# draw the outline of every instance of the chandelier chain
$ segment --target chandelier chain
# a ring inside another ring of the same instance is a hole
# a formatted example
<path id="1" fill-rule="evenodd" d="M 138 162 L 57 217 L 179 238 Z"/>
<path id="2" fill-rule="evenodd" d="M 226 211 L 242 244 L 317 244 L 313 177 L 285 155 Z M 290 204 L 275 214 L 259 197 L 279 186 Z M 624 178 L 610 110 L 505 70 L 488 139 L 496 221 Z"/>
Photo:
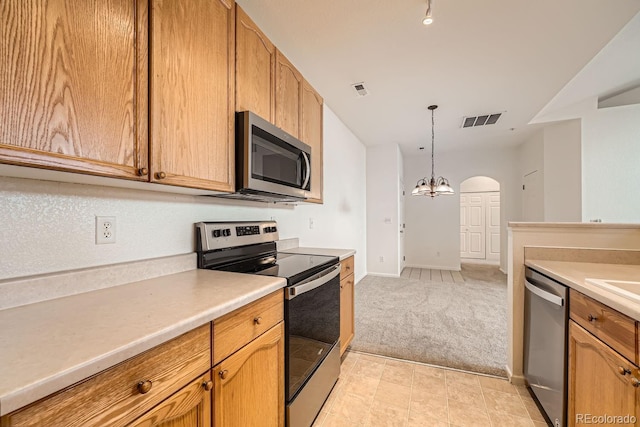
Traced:
<path id="1" fill-rule="evenodd" d="M 431 149 L 432 161 L 431 180 L 435 182 L 434 163 L 434 134 L 435 136 L 434 129 L 434 111 L 433 109 L 431 110 L 432 116 L 432 127 L 431 131 L 432 135 L 432 145 Z"/>

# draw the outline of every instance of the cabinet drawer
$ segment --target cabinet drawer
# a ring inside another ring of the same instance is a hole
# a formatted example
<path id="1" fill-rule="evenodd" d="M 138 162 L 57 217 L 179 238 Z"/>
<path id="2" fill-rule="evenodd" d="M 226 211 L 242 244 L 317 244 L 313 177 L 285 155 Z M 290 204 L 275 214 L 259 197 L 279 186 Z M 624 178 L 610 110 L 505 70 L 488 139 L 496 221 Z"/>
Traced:
<path id="1" fill-rule="evenodd" d="M 2 421 L 2 427 L 25 426 L 69 427 L 78 426 L 124 426 L 156 405 L 194 378 L 206 372 L 211 367 L 210 354 L 210 324 L 207 324 L 132 358 L 51 396 L 4 417 Z M 138 385 L 149 380 L 151 387 L 146 393 L 141 392 L 143 387 Z"/>
<path id="2" fill-rule="evenodd" d="M 634 320 L 604 305 L 581 293 L 571 289 L 570 292 L 570 316 L 574 321 L 600 339 L 615 350 L 631 361 L 635 361 L 636 353 L 636 329 Z"/>
<path id="3" fill-rule="evenodd" d="M 284 299 L 282 289 L 234 311 L 214 321 L 213 346 L 213 361 L 214 365 L 218 363 L 278 323 L 283 320 Z"/>
<path id="4" fill-rule="evenodd" d="M 341 262 L 341 267 L 340 278 L 343 279 L 354 272 L 354 257 L 352 256 L 342 261 Z"/>

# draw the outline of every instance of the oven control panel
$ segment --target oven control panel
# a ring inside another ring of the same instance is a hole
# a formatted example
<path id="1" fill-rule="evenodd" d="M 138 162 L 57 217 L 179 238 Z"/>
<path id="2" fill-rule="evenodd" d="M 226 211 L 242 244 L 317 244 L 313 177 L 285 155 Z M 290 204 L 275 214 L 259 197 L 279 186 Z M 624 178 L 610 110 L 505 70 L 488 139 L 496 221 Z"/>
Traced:
<path id="1" fill-rule="evenodd" d="M 196 251 L 206 251 L 258 243 L 272 242 L 279 239 L 277 223 L 274 221 L 264 221 L 262 222 L 202 222 L 196 223 L 196 232 L 197 234 Z"/>

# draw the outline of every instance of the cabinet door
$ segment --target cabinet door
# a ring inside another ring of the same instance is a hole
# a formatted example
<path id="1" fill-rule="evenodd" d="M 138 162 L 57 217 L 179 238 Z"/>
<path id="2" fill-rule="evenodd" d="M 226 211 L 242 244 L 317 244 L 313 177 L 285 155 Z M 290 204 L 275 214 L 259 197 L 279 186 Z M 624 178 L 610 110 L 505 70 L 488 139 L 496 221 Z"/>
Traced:
<path id="1" fill-rule="evenodd" d="M 323 191 L 323 99 L 313 88 L 308 82 L 303 81 L 301 107 L 301 117 L 300 126 L 301 128 L 300 139 L 312 148 L 311 157 L 311 189 L 307 194 L 308 202 L 322 203 Z"/>
<path id="2" fill-rule="evenodd" d="M 214 404 L 215 427 L 269 427 L 284 426 L 284 323 L 281 322 L 214 367 L 214 381 L 215 385 Z"/>
<path id="3" fill-rule="evenodd" d="M 298 71 L 280 51 L 277 51 L 276 58 L 276 70 L 275 74 L 276 78 L 275 101 L 275 125 L 294 136 L 300 139 L 300 118 L 303 80 L 302 76 Z"/>
<path id="4" fill-rule="evenodd" d="M 276 49 L 272 43 L 240 7 L 236 5 L 236 111 L 244 111 L 248 110 L 273 123 L 274 119 L 274 104 Z"/>
<path id="5" fill-rule="evenodd" d="M 0 9 L 0 50 L 2 58 L 0 64 L 0 162 L 132 179 L 147 180 L 147 119 L 146 62 L 147 6 L 145 1 L 117 0 L 106 2 L 99 0 L 76 1 L 66 0 L 3 0 Z"/>
<path id="6" fill-rule="evenodd" d="M 234 81 L 233 74 L 235 45 L 234 41 L 235 9 L 232 3 L 224 0 L 153 0 L 151 15 L 151 65 L 151 157 L 152 181 L 174 185 L 213 190 L 234 191 Z"/>
<path id="7" fill-rule="evenodd" d="M 213 384 L 211 380 L 211 374 L 210 372 L 199 378 L 198 378 L 164 401 L 144 415 L 133 422 L 129 427 L 211 427 L 212 393 Z"/>
<path id="8" fill-rule="evenodd" d="M 569 385 L 568 422 L 570 426 L 585 424 L 584 417 L 588 414 L 595 416 L 637 416 L 636 407 L 636 388 L 633 384 L 636 379 L 633 374 L 637 369 L 628 361 L 574 322 L 570 320 L 569 339 Z"/>
<path id="9" fill-rule="evenodd" d="M 341 356 L 346 350 L 354 336 L 354 275 L 352 274 L 344 278 L 341 278 L 340 287 L 340 339 L 341 345 L 340 352 Z"/>

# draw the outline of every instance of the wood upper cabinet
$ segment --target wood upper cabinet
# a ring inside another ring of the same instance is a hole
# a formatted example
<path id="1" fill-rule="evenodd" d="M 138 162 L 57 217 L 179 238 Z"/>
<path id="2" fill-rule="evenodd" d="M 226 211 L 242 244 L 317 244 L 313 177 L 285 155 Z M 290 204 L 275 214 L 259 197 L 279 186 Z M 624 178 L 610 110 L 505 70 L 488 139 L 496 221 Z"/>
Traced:
<path id="1" fill-rule="evenodd" d="M 179 391 L 144 415 L 133 422 L 129 427 L 211 427 L 212 399 L 212 395 L 213 383 L 211 379 L 211 373 L 209 372 L 201 377 L 196 379 Z"/>
<path id="2" fill-rule="evenodd" d="M 151 127 L 151 181 L 160 183 L 211 190 L 234 191 L 234 119 L 235 9 L 232 1 L 218 0 L 152 0 L 151 5 Z"/>
<path id="3" fill-rule="evenodd" d="M 307 201 L 311 202 L 322 203 L 323 193 L 323 99 L 305 79 L 302 86 L 301 112 L 300 127 L 300 139 L 312 148 L 311 159 L 311 189 L 307 195 Z"/>
<path id="4" fill-rule="evenodd" d="M 214 401 L 214 426 L 219 427 L 280 427 L 284 425 L 284 323 L 280 322 L 268 331 L 261 335 L 214 367 L 214 382 L 215 386 Z"/>
<path id="5" fill-rule="evenodd" d="M 638 403 L 640 397 L 638 393 L 638 368 L 584 329 L 571 319 L 569 329 L 569 381 L 568 426 L 585 424 L 579 422 L 584 414 L 616 416 L 639 416 Z"/>
<path id="6" fill-rule="evenodd" d="M 354 336 L 355 329 L 354 304 L 354 283 L 355 283 L 353 271 L 354 271 L 354 257 L 352 256 L 341 262 L 340 285 L 340 354 L 343 355 Z"/>
<path id="7" fill-rule="evenodd" d="M 276 48 L 258 27 L 238 5 L 236 5 L 236 64 L 235 68 L 236 88 L 236 111 L 251 111 L 268 121 L 274 123 L 275 80 Z"/>
<path id="8" fill-rule="evenodd" d="M 275 98 L 275 125 L 294 136 L 300 138 L 300 129 L 301 111 L 303 78 L 301 74 L 281 52 L 277 50 L 276 57 L 276 70 L 275 75 L 276 79 Z"/>
<path id="9" fill-rule="evenodd" d="M 0 162 L 6 163 L 140 180 L 147 180 L 147 67 L 146 62 L 147 2 L 142 0 L 84 1 L 56 0 L 4 0 L 0 9 L 0 50 L 2 58 L 0 62 Z"/>

